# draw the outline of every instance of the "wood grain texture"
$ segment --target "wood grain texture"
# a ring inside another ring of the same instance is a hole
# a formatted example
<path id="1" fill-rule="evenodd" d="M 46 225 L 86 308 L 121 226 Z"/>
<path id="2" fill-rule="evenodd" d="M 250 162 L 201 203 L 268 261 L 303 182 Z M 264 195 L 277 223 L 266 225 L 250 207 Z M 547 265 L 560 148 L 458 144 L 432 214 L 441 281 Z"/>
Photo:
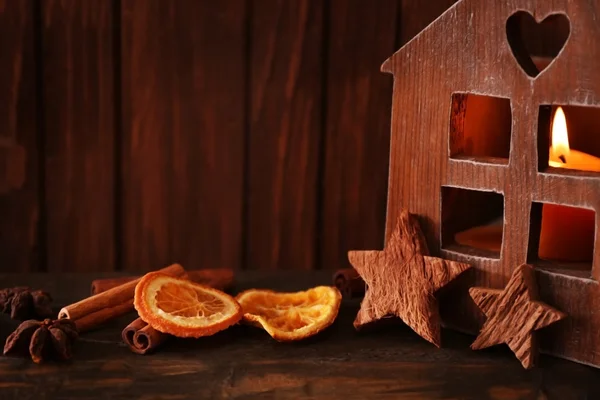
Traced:
<path id="1" fill-rule="evenodd" d="M 470 288 L 469 292 L 474 301 L 487 318 L 471 348 L 477 350 L 500 344 L 506 343 L 526 369 L 532 368 L 536 363 L 538 351 L 538 344 L 535 331 L 546 327 L 567 317 L 567 315 L 539 301 L 539 293 L 533 267 L 525 264 L 515 269 L 506 287 L 502 290 L 474 287 Z"/>
<path id="2" fill-rule="evenodd" d="M 597 310 L 600 305 L 600 285 L 594 280 L 587 279 L 583 281 L 573 276 L 571 271 L 567 271 L 547 270 L 539 269 L 535 272 L 540 292 L 540 296 L 546 303 L 560 305 L 562 311 L 568 310 L 569 317 L 558 324 L 550 326 L 538 335 L 540 342 L 540 352 L 550 354 L 587 354 L 583 363 L 597 367 L 600 363 L 600 352 L 592 350 L 596 348 L 598 339 L 596 334 L 583 334 L 575 335 L 571 332 L 600 332 L 600 320 L 596 318 L 589 318 L 590 310 Z M 576 297 L 573 293 L 577 293 Z"/>
<path id="3" fill-rule="evenodd" d="M 366 283 L 367 289 L 358 314 L 354 322 L 355 328 L 360 328 L 368 324 L 389 316 L 397 316 L 422 337 L 436 346 L 441 347 L 440 324 L 440 317 L 435 293 L 469 268 L 467 264 L 430 257 L 423 234 L 415 217 L 409 214 L 406 210 L 402 210 L 398 217 L 396 227 L 383 251 L 351 251 L 348 255 L 350 262 Z"/>
<path id="4" fill-rule="evenodd" d="M 344 399 L 564 399 L 595 399 L 600 397 L 600 370 L 542 355 L 538 370 L 524 372 L 508 348 L 501 346 L 478 352 L 468 349 L 473 337 L 448 331 L 444 332 L 444 349 L 435 349 L 403 324 L 388 324 L 385 329 L 374 329 L 368 334 L 357 334 L 351 325 L 359 305 L 357 301 L 343 301 L 335 324 L 308 342 L 291 345 L 279 345 L 260 329 L 243 325 L 235 326 L 214 336 L 193 340 L 172 338 L 150 357 L 132 354 L 121 342 L 121 330 L 137 315 L 129 314 L 100 330 L 84 334 L 75 344 L 73 362 L 68 364 L 48 363 L 40 366 L 21 358 L 0 357 L 0 398 L 7 400 L 29 398 L 62 398 L 74 400 L 96 398 L 100 392 L 105 398 L 163 398 L 168 399 L 231 398 L 237 399 L 260 398 L 295 399 L 303 398 Z M 116 276 L 112 274 L 75 274 L 35 275 L 1 275 L 0 280 L 8 286 L 26 285 L 50 291 L 58 308 L 89 294 L 89 283 L 95 279 Z M 258 286 L 283 291 L 294 291 L 330 283 L 331 271 L 241 271 L 236 277 L 236 289 L 232 294 Z M 0 314 L 0 343 L 4 340 L 17 323 Z"/>
<path id="5" fill-rule="evenodd" d="M 474 285 L 493 288 L 505 287 L 515 267 L 531 261 L 531 245 L 539 241 L 539 222 L 532 210 L 532 202 L 547 202 L 600 210 L 600 178 L 598 174 L 556 170 L 545 166 L 538 171 L 540 161 L 547 160 L 547 148 L 538 153 L 538 129 L 540 106 L 550 104 L 600 106 L 599 95 L 600 47 L 592 38 L 600 30 L 593 16 L 600 12 L 597 2 L 523 0 L 506 3 L 492 3 L 462 0 L 389 59 L 382 69 L 394 74 L 390 177 L 386 236 L 390 238 L 401 205 L 418 216 L 431 253 L 458 261 L 472 263 L 474 268 L 462 277 L 440 300 L 444 322 L 458 329 L 473 332 L 479 327 L 479 316 L 471 299 L 465 298 L 466 288 Z M 600 341 L 597 335 L 597 317 L 580 296 L 590 301 L 600 276 L 599 240 L 596 234 L 595 259 L 587 273 L 553 267 L 543 281 L 550 286 L 541 289 L 541 300 L 570 315 L 579 315 L 578 320 L 540 332 L 545 351 L 584 363 L 600 365 L 596 353 L 600 351 Z M 441 226 L 441 186 L 456 186 L 464 189 L 496 191 L 504 195 L 504 229 L 503 242 L 499 261 L 454 249 L 440 249 Z M 491 162 L 486 157 L 452 161 L 448 155 L 452 95 L 456 93 L 474 93 L 511 99 L 512 117 L 511 149 L 508 165 Z M 507 39 L 506 20 L 519 10 L 525 10 L 540 20 L 553 13 L 565 13 L 571 22 L 571 34 L 559 57 L 534 79 L 522 70 L 515 58 Z"/>
<path id="6" fill-rule="evenodd" d="M 34 51 L 33 0 L 13 1 L 0 1 L 0 116 L 0 195 L 0 209 L 2 213 L 0 220 L 0 271 L 26 271 L 37 270 L 43 252 L 38 239 L 40 210 L 38 205 L 39 187 L 38 167 L 37 106 L 37 98 Z"/>
<path id="7" fill-rule="evenodd" d="M 146 1 L 124 0 L 122 4 L 123 158 L 123 269 L 145 271 L 178 261 L 188 268 L 239 267 L 241 262 L 241 243 L 244 149 L 244 2 L 233 0 L 213 2 L 153 0 Z"/>
<path id="8" fill-rule="evenodd" d="M 114 93 L 113 26 L 113 2 L 102 0 L 81 1 L 75 0 L 48 0 L 41 2 L 43 21 L 42 33 L 44 56 L 44 98 L 46 149 L 45 157 L 47 224 L 47 267 L 49 271 L 107 271 L 115 268 L 114 216 L 114 148 L 115 134 L 114 111 L 119 93 Z"/>
<path id="9" fill-rule="evenodd" d="M 318 175 L 322 104 L 321 93 L 322 69 L 323 3 L 315 0 L 263 0 L 252 2 L 251 79 L 250 129 L 248 139 L 248 186 L 246 266 L 253 269 L 309 269 L 314 267 L 315 258 Z"/>
<path id="10" fill-rule="evenodd" d="M 334 269 L 348 267 L 347 250 L 359 248 L 380 248 L 383 242 L 388 171 L 391 100 L 391 78 L 379 71 L 380 64 L 395 50 L 396 25 L 400 4 L 399 0 L 372 1 L 362 0 L 332 0 L 329 27 L 329 46 L 327 67 L 327 92 L 324 172 L 322 186 L 320 240 L 321 253 L 320 260 L 321 267 Z"/>

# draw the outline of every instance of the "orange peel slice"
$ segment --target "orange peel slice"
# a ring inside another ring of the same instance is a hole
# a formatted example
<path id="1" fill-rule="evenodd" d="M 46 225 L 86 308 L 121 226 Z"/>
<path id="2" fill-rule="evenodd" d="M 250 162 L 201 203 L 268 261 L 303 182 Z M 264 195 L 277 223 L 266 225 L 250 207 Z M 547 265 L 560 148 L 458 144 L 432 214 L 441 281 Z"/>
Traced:
<path id="1" fill-rule="evenodd" d="M 335 321 L 340 307 L 342 296 L 337 288 L 328 286 L 320 286 L 305 291 L 295 292 L 277 292 L 270 290 L 253 289 L 242 292 L 235 297 L 242 307 L 244 314 L 243 318 L 248 324 L 262 328 L 270 334 L 274 339 L 284 342 L 301 340 L 315 335 L 327 328 Z"/>
<path id="2" fill-rule="evenodd" d="M 167 333 L 178 337 L 195 338 L 212 335 L 240 321 L 243 315 L 241 307 L 233 297 L 219 290 L 183 279 L 173 277 L 157 272 L 152 272 L 145 275 L 135 287 L 134 306 L 141 319 L 160 332 Z"/>

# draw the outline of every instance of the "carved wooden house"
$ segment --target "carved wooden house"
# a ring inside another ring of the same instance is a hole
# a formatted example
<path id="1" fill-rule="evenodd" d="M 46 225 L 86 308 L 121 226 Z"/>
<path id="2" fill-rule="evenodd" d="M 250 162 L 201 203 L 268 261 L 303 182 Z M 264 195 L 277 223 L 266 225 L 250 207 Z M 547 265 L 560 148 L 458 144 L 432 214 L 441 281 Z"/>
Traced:
<path id="1" fill-rule="evenodd" d="M 390 169 L 386 237 L 390 234 L 401 206 L 418 216 L 432 254 L 472 264 L 472 268 L 438 296 L 445 326 L 476 334 L 484 319 L 468 295 L 468 288 L 475 285 L 502 288 L 518 265 L 528 263 L 536 267 L 538 284 L 543 301 L 569 314 L 569 318 L 539 332 L 542 352 L 600 367 L 600 228 L 600 173 L 596 163 L 600 154 L 600 2 L 580 0 L 521 0 L 505 1 L 461 0 L 385 62 L 381 70 L 394 75 Z M 560 107 L 566 116 L 570 149 L 559 155 L 558 165 L 553 163 L 555 117 Z"/>

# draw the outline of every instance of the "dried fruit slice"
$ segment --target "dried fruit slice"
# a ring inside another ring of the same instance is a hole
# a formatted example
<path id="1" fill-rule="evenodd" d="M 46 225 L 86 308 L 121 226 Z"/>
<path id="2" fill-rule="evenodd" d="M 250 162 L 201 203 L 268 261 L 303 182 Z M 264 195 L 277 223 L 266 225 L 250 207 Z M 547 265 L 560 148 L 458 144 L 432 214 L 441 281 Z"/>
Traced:
<path id="1" fill-rule="evenodd" d="M 255 326 L 262 327 L 275 339 L 279 341 L 295 341 L 307 338 L 320 332 L 332 324 L 337 316 L 341 301 L 341 294 L 336 287 L 320 286 L 305 291 L 290 293 L 284 293 L 267 290 L 250 289 L 235 296 L 243 309 L 245 321 Z"/>
<path id="2" fill-rule="evenodd" d="M 134 305 L 141 319 L 158 331 L 180 337 L 196 337 L 209 336 L 238 322 L 242 317 L 242 309 L 234 298 L 225 293 L 213 288 L 163 274 L 159 272 L 153 272 L 145 275 L 137 285 L 135 290 Z"/>

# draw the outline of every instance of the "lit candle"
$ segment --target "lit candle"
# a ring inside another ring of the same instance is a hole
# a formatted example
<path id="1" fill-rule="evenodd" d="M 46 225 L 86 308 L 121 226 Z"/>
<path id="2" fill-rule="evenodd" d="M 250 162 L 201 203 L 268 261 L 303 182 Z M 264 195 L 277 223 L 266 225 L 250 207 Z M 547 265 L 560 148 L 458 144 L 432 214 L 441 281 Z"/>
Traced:
<path id="1" fill-rule="evenodd" d="M 558 106 L 552 125 L 552 145 L 550 149 L 550 155 L 549 166 L 560 168 L 575 169 L 585 171 L 589 171 L 600 172 L 600 158 L 575 150 L 571 150 L 569 145 L 568 132 L 565 114 L 562 108 Z"/>
<path id="2" fill-rule="evenodd" d="M 546 203 L 543 207 L 539 252 L 539 258 L 547 260 L 579 262 L 590 262 L 593 256 L 595 224 L 595 214 L 593 210 L 570 207 Z M 552 126 L 552 145 L 550 149 L 549 165 L 553 167 L 600 172 L 600 158 L 575 150 L 571 150 L 569 146 L 568 132 L 566 118 L 563 110 L 560 106 L 555 114 Z"/>

